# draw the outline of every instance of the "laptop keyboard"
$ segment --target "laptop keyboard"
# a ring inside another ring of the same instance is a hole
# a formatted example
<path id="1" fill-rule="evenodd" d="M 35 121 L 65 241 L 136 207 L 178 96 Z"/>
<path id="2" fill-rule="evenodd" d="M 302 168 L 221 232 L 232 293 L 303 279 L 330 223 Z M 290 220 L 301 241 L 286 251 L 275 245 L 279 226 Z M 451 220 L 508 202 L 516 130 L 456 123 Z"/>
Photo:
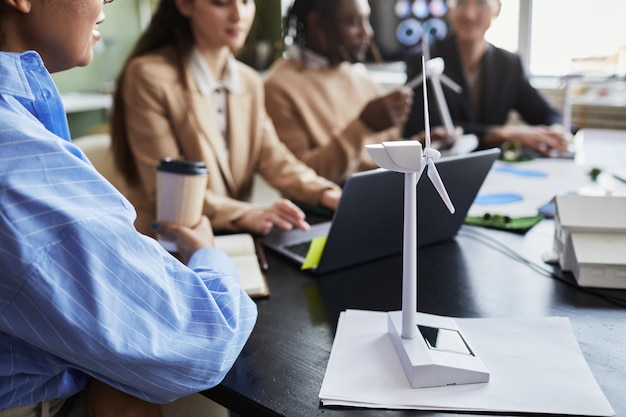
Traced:
<path id="1" fill-rule="evenodd" d="M 311 242 L 312 241 L 307 241 L 298 243 L 295 244 L 287 245 L 283 248 L 302 257 L 306 257 L 307 253 L 308 253 Z"/>

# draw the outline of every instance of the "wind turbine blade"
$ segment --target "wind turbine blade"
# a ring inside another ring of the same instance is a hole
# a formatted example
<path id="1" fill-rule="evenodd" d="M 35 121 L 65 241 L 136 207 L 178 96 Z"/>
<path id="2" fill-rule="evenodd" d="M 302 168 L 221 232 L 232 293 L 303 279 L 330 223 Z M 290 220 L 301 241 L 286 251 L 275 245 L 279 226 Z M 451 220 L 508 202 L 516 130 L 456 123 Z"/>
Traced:
<path id="1" fill-rule="evenodd" d="M 431 77 L 431 84 L 435 93 L 435 97 L 439 110 L 446 132 L 448 136 L 448 140 L 454 140 L 455 134 L 454 124 L 449 111 L 442 86 L 439 77 L 433 76 L 435 77 Z"/>
<path id="2" fill-rule="evenodd" d="M 423 81 L 423 74 L 419 74 L 405 84 L 405 86 L 411 89 L 413 89 L 420 85 Z"/>
<path id="3" fill-rule="evenodd" d="M 441 179 L 437 170 L 434 162 L 432 159 L 428 159 L 428 165 L 427 174 L 431 182 L 437 191 L 450 212 L 453 214 L 455 213 L 455 208 L 449 196 Z"/>
<path id="4" fill-rule="evenodd" d="M 440 77 L 441 82 L 459 95 L 462 91 L 462 87 L 460 86 L 447 76 L 443 73 Z"/>

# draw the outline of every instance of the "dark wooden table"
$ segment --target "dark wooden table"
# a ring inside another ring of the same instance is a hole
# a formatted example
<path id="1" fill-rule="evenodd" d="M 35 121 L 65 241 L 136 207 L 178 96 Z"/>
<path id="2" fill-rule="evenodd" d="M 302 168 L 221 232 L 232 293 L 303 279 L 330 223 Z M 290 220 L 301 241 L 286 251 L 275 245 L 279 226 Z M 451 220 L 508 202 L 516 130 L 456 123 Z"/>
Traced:
<path id="1" fill-rule="evenodd" d="M 317 276 L 299 271 L 295 265 L 272 253 L 268 253 L 270 298 L 258 301 L 259 317 L 256 327 L 241 355 L 223 382 L 204 394 L 244 417 L 283 416 L 289 417 L 310 416 L 357 416 L 361 417 L 386 416 L 446 416 L 459 414 L 431 411 L 366 409 L 322 406 L 318 397 L 330 353 L 339 313 L 346 309 L 388 311 L 401 309 L 401 256 L 390 257 L 327 275 Z M 626 290 L 606 290 L 590 293 L 576 286 L 568 273 L 560 280 L 550 276 L 550 268 L 535 260 L 543 269 L 539 270 L 516 258 L 524 236 L 464 225 L 455 240 L 420 249 L 418 260 L 418 309 L 423 312 L 456 317 L 533 317 L 560 316 L 569 318 L 584 355 L 596 379 L 618 415 L 626 415 L 626 303 L 612 299 L 626 300 Z"/>

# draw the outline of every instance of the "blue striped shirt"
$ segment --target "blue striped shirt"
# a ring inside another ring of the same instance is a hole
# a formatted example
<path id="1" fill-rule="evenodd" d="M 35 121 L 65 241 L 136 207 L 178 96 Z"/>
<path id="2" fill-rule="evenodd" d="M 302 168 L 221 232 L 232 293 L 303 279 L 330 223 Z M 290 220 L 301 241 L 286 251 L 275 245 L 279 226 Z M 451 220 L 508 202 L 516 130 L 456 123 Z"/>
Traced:
<path id="1" fill-rule="evenodd" d="M 186 267 L 164 251 L 156 241 L 136 232 L 133 226 L 135 212 L 130 203 L 94 169 L 79 149 L 70 143 L 67 121 L 57 89 L 36 52 L 18 54 L 0 52 L 0 409 L 36 403 L 48 399 L 68 397 L 83 389 L 91 376 L 140 398 L 161 403 L 212 387 L 221 381 L 241 351 L 254 325 L 257 314 L 256 306 L 240 287 L 234 265 L 223 252 L 210 248 L 197 250 Z"/>

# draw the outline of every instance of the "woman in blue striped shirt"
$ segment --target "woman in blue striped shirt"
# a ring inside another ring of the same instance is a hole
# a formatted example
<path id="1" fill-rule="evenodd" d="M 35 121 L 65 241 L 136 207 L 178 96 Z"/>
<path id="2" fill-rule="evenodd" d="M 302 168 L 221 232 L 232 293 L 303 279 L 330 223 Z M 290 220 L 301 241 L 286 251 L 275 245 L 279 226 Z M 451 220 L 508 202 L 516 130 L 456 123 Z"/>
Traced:
<path id="1" fill-rule="evenodd" d="M 105 417 L 133 411 L 142 416 L 168 415 L 170 408 L 160 406 L 209 388 L 219 383 L 235 361 L 253 328 L 257 313 L 255 304 L 240 287 L 235 267 L 225 254 L 212 247 L 212 230 L 206 218 L 194 229 L 172 224 L 160 225 L 158 231 L 177 243 L 184 264 L 165 251 L 155 240 L 137 233 L 134 227 L 135 211 L 129 202 L 93 168 L 82 152 L 70 142 L 68 125 L 60 97 L 49 73 L 87 64 L 92 60 L 92 48 L 101 36 L 95 27 L 104 20 L 103 0 L 0 0 L 0 241 L 0 416 L 65 415 L 76 399 L 86 397 L 90 417 Z"/>

